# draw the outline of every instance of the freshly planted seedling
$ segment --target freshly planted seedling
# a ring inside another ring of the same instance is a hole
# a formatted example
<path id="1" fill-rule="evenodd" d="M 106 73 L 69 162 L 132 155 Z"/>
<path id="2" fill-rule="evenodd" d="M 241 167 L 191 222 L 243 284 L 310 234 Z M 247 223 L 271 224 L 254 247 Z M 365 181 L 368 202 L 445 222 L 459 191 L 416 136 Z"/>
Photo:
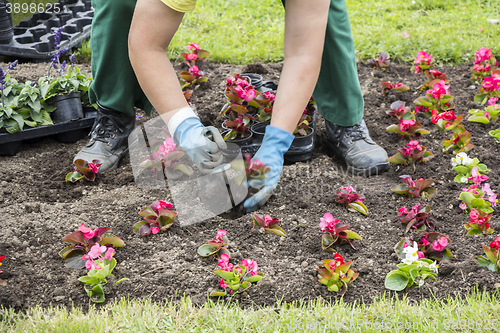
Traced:
<path id="1" fill-rule="evenodd" d="M 500 143 L 500 129 L 495 129 L 497 130 L 493 130 L 489 132 L 489 135 L 493 137 L 497 143 Z"/>
<path id="2" fill-rule="evenodd" d="M 432 57 L 433 56 L 429 54 L 424 51 L 418 51 L 417 56 L 414 60 L 414 65 L 411 69 L 412 72 L 418 73 L 422 70 L 427 70 L 432 66 L 435 61 Z"/>
<path id="3" fill-rule="evenodd" d="M 93 230 L 82 223 L 79 227 L 77 231 L 65 236 L 62 241 L 73 244 L 62 249 L 59 254 L 65 261 L 65 267 L 80 269 L 85 267 L 85 262 L 82 258 L 82 256 L 91 250 L 92 246 L 97 245 L 111 247 L 123 247 L 124 243 L 119 237 L 107 232 L 112 228 L 106 227 L 100 227 Z"/>
<path id="4" fill-rule="evenodd" d="M 481 47 L 476 53 L 473 67 L 471 69 L 472 73 L 471 82 L 482 82 L 483 78 L 488 77 L 486 76 L 491 76 L 492 72 L 498 67 L 498 63 L 492 53 L 491 48 Z"/>
<path id="5" fill-rule="evenodd" d="M 469 214 L 470 218 L 470 222 L 463 227 L 467 230 L 464 232 L 468 235 L 473 235 L 482 234 L 485 236 L 493 233 L 494 231 L 490 226 L 489 220 L 490 221 L 493 214 L 488 214 L 480 209 L 472 208 Z"/>
<path id="6" fill-rule="evenodd" d="M 414 229 L 420 231 L 425 231 L 427 227 L 433 230 L 436 228 L 431 220 L 430 222 L 431 210 L 430 205 L 423 205 L 422 203 L 418 203 L 412 207 L 409 212 L 403 205 L 398 211 L 400 214 L 399 220 L 406 234 L 410 229 Z"/>
<path id="7" fill-rule="evenodd" d="M 493 241 L 491 242 L 489 246 L 483 245 L 483 249 L 485 253 L 486 257 L 479 256 L 476 261 L 480 266 L 487 267 L 491 271 L 496 272 L 500 272 L 500 237 L 498 237 Z"/>
<path id="8" fill-rule="evenodd" d="M 477 187 L 465 189 L 462 191 L 459 198 L 463 202 L 458 206 L 467 213 L 470 213 L 473 208 L 483 211 L 486 214 L 490 214 L 493 212 L 493 208 L 497 204 L 498 200 L 496 199 L 497 195 L 493 193 L 488 184 L 484 184 L 482 188 Z"/>
<path id="9" fill-rule="evenodd" d="M 463 125 L 459 125 L 453 128 L 453 137 L 449 140 L 443 140 L 442 144 L 444 145 L 443 152 L 448 154 L 450 153 L 457 154 L 461 152 L 468 152 L 476 146 L 470 143 L 471 139 L 471 134 L 465 129 Z"/>
<path id="10" fill-rule="evenodd" d="M 492 98 L 500 98 L 500 70 L 496 71 L 493 71 L 491 76 L 488 76 L 483 79 L 482 85 L 479 90 L 478 94 L 475 95 L 474 100 L 475 103 L 485 104 Z"/>
<path id="11" fill-rule="evenodd" d="M 421 178 L 417 180 L 412 180 L 412 177 L 408 175 L 403 175 L 399 177 L 403 182 L 405 184 L 398 185 L 390 190 L 396 193 L 411 198 L 420 198 L 423 200 L 426 198 L 431 198 L 435 196 L 437 192 L 435 188 L 431 186 L 435 179 L 425 179 Z"/>
<path id="12" fill-rule="evenodd" d="M 401 92 L 405 92 L 409 90 L 410 88 L 402 83 L 397 83 L 393 84 L 389 82 L 382 82 L 380 83 L 382 86 L 382 95 L 384 96 L 390 91 L 394 89 L 395 90 Z"/>
<path id="13" fill-rule="evenodd" d="M 417 89 L 422 90 L 427 90 L 431 88 L 434 84 L 442 80 L 445 80 L 446 84 L 448 84 L 448 81 L 446 81 L 446 76 L 445 74 L 435 70 L 426 70 L 424 73 L 428 79 L 429 80 Z"/>
<path id="14" fill-rule="evenodd" d="M 446 85 L 446 80 L 439 80 L 441 81 L 434 82 L 430 89 L 426 93 L 425 97 L 420 97 L 414 101 L 415 104 L 422 107 L 427 107 L 436 109 L 439 112 L 445 112 L 454 109 L 453 96 L 449 95 L 449 90 L 450 85 Z"/>
<path id="15" fill-rule="evenodd" d="M 180 54 L 181 56 L 184 60 L 183 62 L 190 67 L 194 66 L 196 62 L 206 62 L 208 57 L 210 54 L 210 52 L 206 50 L 201 49 L 199 44 L 197 43 L 190 43 L 192 44 L 186 46 L 185 48 L 190 51 L 189 53 L 185 52 L 184 52 Z"/>
<path id="16" fill-rule="evenodd" d="M 377 68 L 383 70 L 384 70 L 389 67 L 390 63 L 389 55 L 387 53 L 383 52 L 379 52 L 378 54 L 379 56 L 378 58 L 374 57 L 371 59 L 367 60 L 368 64 L 372 65 L 374 67 L 372 68 Z"/>
<path id="17" fill-rule="evenodd" d="M 432 232 L 428 233 L 425 233 L 417 244 L 418 246 L 417 256 L 423 257 L 437 261 L 448 260 L 455 258 L 451 251 L 447 248 L 451 242 L 449 237 L 437 232 Z M 397 244 L 394 249 L 397 255 L 402 259 L 406 259 L 408 254 L 404 252 L 407 247 L 412 245 L 415 241 L 411 238 L 405 237 Z"/>
<path id="18" fill-rule="evenodd" d="M 164 231 L 171 227 L 174 223 L 173 219 L 177 216 L 177 212 L 169 209 L 173 208 L 172 204 L 166 201 L 161 200 L 157 200 L 149 206 L 142 208 L 138 214 L 144 218 L 144 220 L 136 223 L 133 227 L 133 232 L 138 232 L 140 236 L 146 236 L 150 234 L 156 234 Z"/>
<path id="19" fill-rule="evenodd" d="M 343 187 L 336 192 L 337 196 L 335 200 L 337 203 L 342 205 L 352 212 L 358 212 L 364 215 L 368 215 L 368 208 L 364 205 L 362 201 L 365 200 L 365 196 L 361 193 L 357 193 L 351 185 L 347 187 Z"/>
<path id="20" fill-rule="evenodd" d="M 85 267 L 89 270 L 87 276 L 81 276 L 78 280 L 90 286 L 87 288 L 85 287 L 86 292 L 92 302 L 101 303 L 105 301 L 105 293 L 103 287 L 107 282 L 106 278 L 112 275 L 112 271 L 116 265 L 116 260 L 113 256 L 115 251 L 112 247 L 103 246 L 96 244 L 91 247 L 91 250 L 81 258 L 85 261 Z M 129 279 L 124 278 L 114 283 L 116 284 Z"/>
<path id="21" fill-rule="evenodd" d="M 413 113 L 405 113 L 402 118 L 398 119 L 397 120 L 399 124 L 394 124 L 389 126 L 386 130 L 389 132 L 397 133 L 400 136 L 408 140 L 419 139 L 421 135 L 425 135 L 431 133 L 427 130 L 423 129 L 421 123 L 417 122 Z"/>
<path id="22" fill-rule="evenodd" d="M 414 116 L 414 111 L 411 111 L 410 107 L 405 106 L 405 102 L 401 101 L 395 101 L 397 102 L 393 102 L 390 106 L 390 110 L 386 111 L 386 115 L 387 114 L 392 117 L 398 119 L 414 119 L 413 114 Z"/>
<path id="23" fill-rule="evenodd" d="M 407 166 L 411 166 L 414 173 L 416 172 L 416 163 L 423 163 L 427 162 L 435 156 L 423 146 L 421 146 L 417 140 L 413 140 L 408 143 L 406 148 L 402 148 L 398 149 L 398 153 L 388 158 L 387 161 L 395 164 L 399 164 Z"/>
<path id="24" fill-rule="evenodd" d="M 223 253 L 218 261 L 219 269 L 214 271 L 215 274 L 221 278 L 219 285 L 225 290 L 221 291 L 215 291 L 210 294 L 211 297 L 223 297 L 228 294 L 227 290 L 229 287 L 229 294 L 232 296 L 245 291 L 251 287 L 252 283 L 256 283 L 264 277 L 264 273 L 258 272 L 258 266 L 256 261 L 248 259 L 243 259 L 240 265 L 233 266 L 229 261 L 229 256 Z"/>
<path id="25" fill-rule="evenodd" d="M 436 126 L 440 131 L 447 130 L 451 130 L 456 127 L 462 124 L 463 119 L 464 115 L 455 116 L 454 110 L 450 110 L 445 112 L 439 113 L 436 109 L 432 109 L 431 112 L 432 116 L 431 120 Z"/>
<path id="26" fill-rule="evenodd" d="M 362 238 L 356 233 L 347 229 L 350 224 L 340 222 L 339 224 L 340 219 L 336 220 L 334 218 L 330 213 L 325 213 L 323 218 L 320 218 L 320 223 L 319 225 L 322 231 L 327 233 L 322 235 L 322 250 L 334 252 L 336 251 L 332 247 L 334 244 L 339 244 L 343 241 L 349 244 L 353 249 L 357 249 L 357 245 L 355 240 L 362 240 Z"/>
<path id="27" fill-rule="evenodd" d="M 385 288 L 395 291 L 401 291 L 416 284 L 420 287 L 423 285 L 426 278 L 431 278 L 436 280 L 438 273 L 438 266 L 436 262 L 429 259 L 421 258 L 423 259 L 418 259 L 409 264 L 403 263 L 398 264 L 398 269 L 388 273 L 385 280 Z"/>
<path id="28" fill-rule="evenodd" d="M 270 167 L 269 167 L 260 161 L 255 159 L 252 159 L 252 155 L 247 153 L 243 153 L 243 159 L 239 159 L 235 161 L 231 162 L 231 167 L 239 172 L 242 177 L 236 179 L 237 184 L 241 184 L 245 178 L 248 181 L 254 179 L 263 179 L 270 170 Z"/>
<path id="29" fill-rule="evenodd" d="M 6 284 L 6 282 L 4 280 L 0 279 L 0 288 L 5 286 Z M 5 256 L 0 256 L 0 266 L 2 265 L 1 261 L 2 261 L 7 257 Z M 0 272 L 1 274 L 1 269 Z"/>
<path id="30" fill-rule="evenodd" d="M 189 67 L 188 71 L 183 71 L 179 73 L 181 87 L 184 92 L 186 88 L 187 89 L 197 89 L 201 83 L 207 82 L 208 77 L 206 77 L 204 72 L 200 71 L 196 64 Z"/>
<path id="31" fill-rule="evenodd" d="M 344 262 L 344 258 L 339 254 L 335 253 L 334 255 L 334 259 L 327 259 L 323 260 L 321 265 L 317 268 L 319 282 L 327 286 L 329 291 L 333 292 L 337 292 L 337 296 L 341 296 L 345 294 L 348 288 L 348 285 L 352 283 L 357 278 L 359 274 L 350 269 L 352 261 L 348 262 Z"/>
<path id="32" fill-rule="evenodd" d="M 103 163 L 99 160 L 94 160 L 90 163 L 82 159 L 78 159 L 74 161 L 75 170 L 67 174 L 65 180 L 69 182 L 74 182 L 86 180 L 89 181 L 94 181 L 99 170 L 99 168 Z"/>
<path id="33" fill-rule="evenodd" d="M 471 122 L 474 122 L 486 124 L 490 124 L 491 122 L 495 122 L 499 120 L 500 110 L 500 105 L 494 104 L 485 108 L 485 110 L 481 110 L 475 109 L 467 111 L 472 115 L 467 119 Z"/>
<path id="34" fill-rule="evenodd" d="M 465 183 L 472 184 L 474 180 L 473 181 L 472 174 L 472 170 L 475 166 L 479 175 L 485 175 L 489 173 L 489 171 L 486 165 L 481 163 L 478 158 L 470 158 L 466 153 L 462 152 L 451 158 L 452 169 L 458 173 L 453 180 L 458 183 Z"/>
<path id="35" fill-rule="evenodd" d="M 277 224 L 281 222 L 281 220 L 275 217 L 273 218 L 269 215 L 262 215 L 254 213 L 252 213 L 253 223 L 254 228 L 255 226 L 263 228 L 267 231 L 275 234 L 282 237 L 286 237 L 286 232 Z"/>
<path id="36" fill-rule="evenodd" d="M 219 253 L 220 255 L 225 254 L 231 257 L 229 250 L 227 249 L 229 241 L 226 235 L 226 230 L 222 229 L 217 231 L 216 236 L 206 244 L 202 245 L 197 251 L 200 256 L 205 257 Z"/>

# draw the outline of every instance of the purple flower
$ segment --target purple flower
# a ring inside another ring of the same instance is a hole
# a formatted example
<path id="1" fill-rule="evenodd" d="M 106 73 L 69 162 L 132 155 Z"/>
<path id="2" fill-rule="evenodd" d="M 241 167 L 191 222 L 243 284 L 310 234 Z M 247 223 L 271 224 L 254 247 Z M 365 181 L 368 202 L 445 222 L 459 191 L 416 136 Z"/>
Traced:
<path id="1" fill-rule="evenodd" d="M 15 61 L 11 63 L 8 67 L 9 70 L 13 70 L 17 65 L 18 64 L 18 60 L 15 60 Z"/>
<path id="2" fill-rule="evenodd" d="M 66 60 L 64 60 L 61 66 L 61 71 L 62 73 L 65 69 L 66 65 Z"/>
<path id="3" fill-rule="evenodd" d="M 74 64 L 76 60 L 75 54 L 74 53 L 70 56 L 70 60 L 71 64 Z"/>
<path id="4" fill-rule="evenodd" d="M 36 82 L 34 81 L 30 83 L 30 86 L 33 87 L 36 85 Z"/>
<path id="5" fill-rule="evenodd" d="M 56 32 L 54 38 L 54 49 L 58 50 L 59 49 L 62 35 L 62 31 L 63 27 L 60 27 Z"/>

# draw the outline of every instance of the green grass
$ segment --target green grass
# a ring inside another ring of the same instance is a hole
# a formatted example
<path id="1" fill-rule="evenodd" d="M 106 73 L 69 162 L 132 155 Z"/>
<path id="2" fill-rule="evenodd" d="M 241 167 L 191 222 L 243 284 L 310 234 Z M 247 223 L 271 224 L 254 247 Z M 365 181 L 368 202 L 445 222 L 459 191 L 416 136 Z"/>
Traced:
<path id="1" fill-rule="evenodd" d="M 500 317 L 499 292 L 493 294 L 483 293 L 472 293 L 466 296 L 450 297 L 446 300 L 424 300 L 418 304 L 405 298 L 400 299 L 396 297 L 375 299 L 370 306 L 362 304 L 348 305 L 340 301 L 332 305 L 327 304 L 321 300 L 292 305 L 278 303 L 273 307 L 249 309 L 243 310 L 234 305 L 208 303 L 201 307 L 194 306 L 188 297 L 175 304 L 171 303 L 159 305 L 146 300 L 129 302 L 125 300 L 96 309 L 92 305 L 86 314 L 81 309 L 49 308 L 32 308 L 27 314 L 17 313 L 11 310 L 0 309 L 0 314 L 4 311 L 0 326 L 0 332 L 68 332 L 214 332 L 334 332 L 380 332 L 382 327 L 387 332 L 470 332 L 477 331 L 500 332 Z M 484 325 L 496 321 L 492 329 L 485 329 Z"/>

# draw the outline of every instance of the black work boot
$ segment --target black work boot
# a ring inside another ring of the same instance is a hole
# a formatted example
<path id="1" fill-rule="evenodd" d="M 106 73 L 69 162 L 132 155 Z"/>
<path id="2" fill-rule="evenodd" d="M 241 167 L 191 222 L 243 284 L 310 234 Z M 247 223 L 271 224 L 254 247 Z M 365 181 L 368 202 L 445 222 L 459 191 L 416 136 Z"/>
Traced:
<path id="1" fill-rule="evenodd" d="M 387 160 L 388 157 L 386 151 L 372 140 L 363 118 L 359 123 L 353 126 L 345 127 L 337 125 L 325 119 L 326 125 L 327 145 L 333 152 L 337 156 L 341 158 L 346 162 L 349 171 L 356 175 L 362 175 L 367 177 L 378 174 L 389 169 L 390 164 Z"/>
<path id="2" fill-rule="evenodd" d="M 85 147 L 81 149 L 74 159 L 82 159 L 90 162 L 95 159 L 99 160 L 103 163 L 99 169 L 100 172 L 103 173 L 108 170 L 116 168 L 121 158 L 127 154 L 128 150 L 128 137 L 135 127 L 135 116 L 130 116 L 118 111 L 104 107 L 98 103 L 97 117 L 89 135 L 91 138 Z"/>

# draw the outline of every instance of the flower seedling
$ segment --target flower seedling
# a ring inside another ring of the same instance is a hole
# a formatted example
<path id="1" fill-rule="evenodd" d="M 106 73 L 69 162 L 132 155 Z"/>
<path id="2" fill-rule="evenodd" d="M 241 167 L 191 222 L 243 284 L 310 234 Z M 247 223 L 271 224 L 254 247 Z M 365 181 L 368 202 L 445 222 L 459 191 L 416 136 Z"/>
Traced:
<path id="1" fill-rule="evenodd" d="M 491 76 L 488 76 L 483 79 L 482 85 L 479 90 L 478 94 L 475 95 L 474 100 L 475 103 L 485 104 L 492 98 L 500 98 L 500 70 L 498 71 L 494 71 Z"/>
<path id="2" fill-rule="evenodd" d="M 500 143 L 500 129 L 495 129 L 497 130 L 493 130 L 489 132 L 489 135 L 493 137 L 497 143 Z"/>
<path id="3" fill-rule="evenodd" d="M 225 95 L 228 101 L 228 102 L 223 108 L 219 115 L 222 116 L 228 115 L 230 121 L 238 118 L 239 114 L 247 115 L 247 113 L 254 114 L 261 106 L 257 100 L 260 93 L 254 89 L 245 78 L 242 77 L 238 74 L 234 74 L 233 77 L 229 77 L 226 81 Z"/>
<path id="4" fill-rule="evenodd" d="M 417 139 L 421 137 L 421 135 L 429 134 L 430 132 L 427 130 L 423 129 L 421 123 L 417 122 L 413 113 L 405 113 L 401 118 L 397 119 L 399 124 L 393 124 L 385 129 L 389 132 L 397 133 L 400 136 L 408 140 Z"/>
<path id="5" fill-rule="evenodd" d="M 368 64 L 372 65 L 374 67 L 372 68 L 377 68 L 383 70 L 384 70 L 389 67 L 390 63 L 389 55 L 387 53 L 383 52 L 380 52 L 378 53 L 379 57 L 377 58 L 373 57 L 373 59 L 369 59 L 367 60 Z"/>
<path id="6" fill-rule="evenodd" d="M 88 181 L 94 181 L 99 170 L 99 168 L 103 163 L 99 160 L 94 160 L 90 163 L 82 159 L 78 159 L 74 161 L 75 171 L 71 172 L 66 175 L 66 181 L 71 182 L 83 181 L 84 179 Z"/>
<path id="7" fill-rule="evenodd" d="M 482 47 L 476 52 L 475 57 L 474 64 L 471 70 L 472 74 L 471 81 L 476 82 L 482 82 L 483 78 L 491 75 L 492 71 L 495 70 L 498 65 L 498 63 L 492 53 L 491 48 L 489 49 L 485 47 Z"/>
<path id="8" fill-rule="evenodd" d="M 431 209 L 429 205 L 423 205 L 422 203 L 418 203 L 412 207 L 409 212 L 404 206 L 398 210 L 399 214 L 400 212 L 399 221 L 406 233 L 411 229 L 415 229 L 421 231 L 425 231 L 427 227 L 434 230 L 435 228 L 433 222 L 429 220 L 431 215 Z"/>
<path id="9" fill-rule="evenodd" d="M 489 221 L 491 220 L 492 214 L 487 214 L 480 209 L 472 208 L 469 214 L 470 218 L 470 222 L 463 227 L 467 230 L 464 232 L 468 235 L 474 235 L 481 234 L 486 235 L 491 234 L 495 231 L 490 227 Z"/>
<path id="10" fill-rule="evenodd" d="M 311 133 L 311 129 L 309 125 L 309 121 L 307 119 L 308 116 L 304 114 L 299 120 L 299 121 L 293 133 L 293 134 L 297 134 L 300 136 L 305 136 Z"/>
<path id="11" fill-rule="evenodd" d="M 328 251 L 335 252 L 332 246 L 339 243 L 343 241 L 348 243 L 353 249 L 357 249 L 357 245 L 355 240 L 362 240 L 362 238 L 356 233 L 347 229 L 350 224 L 346 223 L 339 223 L 340 219 L 336 220 L 334 218 L 330 213 L 325 213 L 323 218 L 320 218 L 320 223 L 319 225 L 322 231 L 327 233 L 322 235 L 322 249 Z"/>
<path id="12" fill-rule="evenodd" d="M 454 181 L 458 183 L 473 183 L 472 172 L 473 168 L 475 167 L 478 174 L 485 175 L 489 173 L 489 171 L 486 165 L 481 163 L 478 158 L 470 158 L 466 153 L 462 152 L 451 158 L 451 164 L 454 171 L 458 172 L 458 175 L 455 176 Z"/>
<path id="13" fill-rule="evenodd" d="M 254 213 L 252 213 L 253 222 L 253 226 L 264 228 L 264 230 L 268 231 L 282 237 L 286 237 L 286 232 L 277 224 L 281 222 L 281 220 L 275 217 L 273 218 L 269 215 L 262 215 Z"/>
<path id="14" fill-rule="evenodd" d="M 435 156 L 425 147 L 420 145 L 418 140 L 413 140 L 408 143 L 406 148 L 402 148 L 398 149 L 398 153 L 388 158 L 387 161 L 395 164 L 399 164 L 407 166 L 411 166 L 414 173 L 416 172 L 416 163 L 423 163 L 427 162 Z"/>
<path id="15" fill-rule="evenodd" d="M 352 212 L 359 212 L 364 215 L 368 215 L 368 208 L 364 205 L 362 201 L 365 200 L 365 196 L 361 193 L 357 193 L 351 185 L 347 187 L 343 187 L 336 192 L 337 196 L 335 200 L 337 203 L 342 205 Z"/>
<path id="16" fill-rule="evenodd" d="M 226 127 L 231 130 L 224 136 L 224 140 L 237 140 L 245 138 L 245 133 L 248 133 L 248 127 L 251 121 L 250 117 L 239 114 L 237 119 L 233 120 L 229 120 L 225 122 Z"/>
<path id="17" fill-rule="evenodd" d="M 266 93 L 257 95 L 256 99 L 259 104 L 258 119 L 261 122 L 269 121 L 271 118 L 274 103 L 275 97 L 275 93 L 271 92 L 264 92 Z"/>
<path id="18" fill-rule="evenodd" d="M 183 91 L 187 91 L 184 89 L 197 89 L 201 83 L 207 82 L 208 77 L 206 77 L 204 72 L 200 71 L 196 64 L 189 67 L 188 71 L 183 71 L 179 73 L 181 88 Z"/>
<path id="19" fill-rule="evenodd" d="M 4 280 L 0 279 L 0 287 L 4 287 L 6 284 L 6 282 Z M 7 257 L 5 256 L 0 256 L 0 266 L 2 265 L 1 261 L 2 261 Z M 1 274 L 1 269 L 0 272 Z"/>
<path id="20" fill-rule="evenodd" d="M 199 44 L 197 43 L 190 43 L 192 44 L 186 46 L 185 48 L 190 51 L 189 53 L 185 52 L 184 52 L 180 54 L 181 56 L 184 60 L 183 62 L 190 67 L 194 66 L 196 62 L 206 62 L 208 57 L 210 54 L 210 52 L 206 50 L 201 49 Z"/>
<path id="21" fill-rule="evenodd" d="M 327 259 L 323 260 L 321 265 L 317 268 L 319 282 L 327 286 L 329 291 L 333 292 L 337 292 L 337 296 L 341 296 L 345 294 L 349 285 L 358 277 L 359 273 L 356 273 L 351 269 L 352 261 L 348 262 L 344 262 L 344 258 L 339 254 L 335 253 L 334 255 L 334 259 Z"/>
<path id="22" fill-rule="evenodd" d="M 219 285 L 225 290 L 221 291 L 215 291 L 210 294 L 211 297 L 223 297 L 228 294 L 227 290 L 229 287 L 229 294 L 232 296 L 245 291 L 251 287 L 252 283 L 256 283 L 264 277 L 264 273 L 258 272 L 258 266 L 256 261 L 248 259 L 243 259 L 240 265 L 233 266 L 229 261 L 229 256 L 223 253 L 218 261 L 219 269 L 214 271 L 215 274 L 221 278 Z"/>
<path id="23" fill-rule="evenodd" d="M 191 176 L 193 172 L 192 168 L 188 165 L 181 163 L 181 159 L 187 154 L 185 152 L 177 150 L 176 145 L 173 139 L 164 134 L 167 138 L 158 147 L 154 147 L 154 141 L 149 143 L 154 153 L 148 156 L 146 160 L 140 163 L 138 167 L 149 168 L 158 175 L 158 171 L 161 171 L 168 179 L 173 180 L 180 178 L 184 175 Z"/>
<path id="24" fill-rule="evenodd" d="M 103 287 L 107 282 L 106 278 L 112 275 L 111 273 L 116 265 L 116 260 L 113 256 L 115 250 L 111 247 L 102 246 L 98 244 L 91 246 L 91 250 L 81 258 L 85 261 L 85 267 L 89 270 L 87 275 L 79 278 L 78 280 L 90 286 L 89 288 L 85 288 L 87 294 L 91 300 L 96 303 L 101 303 L 105 301 L 105 297 Z M 114 283 L 116 284 L 129 279 L 124 278 Z"/>
<path id="25" fill-rule="evenodd" d="M 437 192 L 435 188 L 431 186 L 435 179 L 425 179 L 421 178 L 417 180 L 412 180 L 412 177 L 408 175 L 403 175 L 399 177 L 403 182 L 405 184 L 398 185 L 390 190 L 396 193 L 411 198 L 420 198 L 423 200 L 426 198 L 431 198 L 435 196 Z"/>
<path id="26" fill-rule="evenodd" d="M 386 114 L 397 119 L 414 119 L 414 117 L 411 117 L 415 114 L 411 111 L 410 107 L 405 107 L 405 102 L 401 101 L 395 101 L 397 102 L 393 102 L 390 106 L 390 110 L 386 111 Z M 408 114 L 412 115 L 410 116 L 404 116 Z"/>
<path id="27" fill-rule="evenodd" d="M 427 90 L 431 88 L 434 84 L 444 79 L 447 85 L 448 83 L 446 80 L 446 76 L 445 74 L 435 70 L 426 70 L 424 73 L 428 79 L 429 80 L 417 89 L 422 90 Z"/>
<path id="28" fill-rule="evenodd" d="M 425 233 L 417 244 L 418 246 L 417 256 L 420 258 L 426 258 L 438 261 L 449 260 L 454 257 L 451 251 L 447 248 L 451 242 L 449 237 L 437 232 L 431 232 L 429 233 Z M 405 237 L 397 244 L 394 249 L 397 255 L 402 259 L 407 259 L 409 249 L 405 251 L 409 246 L 415 242 L 412 238 Z"/>
<path id="29" fill-rule="evenodd" d="M 496 194 L 493 193 L 489 187 L 489 184 L 484 184 L 482 188 L 477 187 L 465 189 L 462 191 L 459 198 L 463 202 L 458 206 L 467 213 L 470 213 L 473 208 L 483 211 L 486 214 L 491 214 L 493 211 L 492 205 L 494 207 L 497 203 Z M 487 194 L 490 197 L 485 200 Z"/>
<path id="30" fill-rule="evenodd" d="M 443 152 L 448 154 L 451 152 L 456 155 L 461 152 L 468 152 L 476 146 L 470 143 L 471 139 L 471 134 L 465 129 L 463 125 L 459 125 L 453 128 L 453 137 L 449 140 L 443 140 L 442 144 L 444 145 Z"/>
<path id="31" fill-rule="evenodd" d="M 65 236 L 62 241 L 73 244 L 62 249 L 59 254 L 65 261 L 65 267 L 80 269 L 85 267 L 85 262 L 82 258 L 83 255 L 90 251 L 91 247 L 97 244 L 101 246 L 113 247 L 123 247 L 124 243 L 121 239 L 108 232 L 111 228 L 107 227 L 99 227 L 93 230 L 82 223 L 79 227 L 77 231 Z"/>
<path id="32" fill-rule="evenodd" d="M 461 125 L 462 121 L 463 121 L 464 115 L 455 116 L 454 110 L 451 110 L 440 113 L 435 109 L 432 109 L 431 112 L 432 116 L 431 120 L 436 126 L 440 131 L 447 130 L 451 130 L 457 126 Z"/>
<path id="33" fill-rule="evenodd" d="M 229 241 L 226 235 L 226 230 L 222 229 L 217 231 L 216 236 L 206 244 L 202 245 L 198 250 L 198 254 L 203 257 L 207 257 L 216 253 L 225 254 L 231 257 L 229 250 L 227 249 Z"/>
<path id="34" fill-rule="evenodd" d="M 489 246 L 483 245 L 483 249 L 485 253 L 486 257 L 479 256 L 476 261 L 480 266 L 487 267 L 491 271 L 496 272 L 500 272 L 500 237 L 498 237 L 493 241 L 491 242 Z"/>
<path id="35" fill-rule="evenodd" d="M 243 159 L 238 159 L 235 161 L 231 162 L 231 167 L 236 170 L 237 170 L 239 175 L 242 176 L 236 178 L 235 180 L 237 184 L 241 184 L 246 178 L 247 182 L 249 180 L 264 179 L 266 175 L 270 170 L 270 167 L 269 167 L 260 161 L 255 159 L 252 159 L 252 155 L 245 153 L 243 155 Z"/>
<path id="36" fill-rule="evenodd" d="M 485 110 L 481 110 L 475 109 L 467 111 L 472 115 L 467 119 L 471 122 L 474 122 L 486 124 L 490 124 L 491 122 L 495 122 L 499 120 L 500 110 L 500 105 L 494 104 L 485 108 Z"/>
<path id="37" fill-rule="evenodd" d="M 418 51 L 417 56 L 414 60 L 414 66 L 410 69 L 416 73 L 418 73 L 422 70 L 428 70 L 433 64 L 435 62 L 431 55 L 427 53 L 424 51 Z"/>
<path id="38" fill-rule="evenodd" d="M 439 80 L 441 81 L 434 82 L 429 90 L 427 90 L 425 97 L 420 97 L 414 101 L 415 104 L 422 107 L 427 107 L 436 109 L 439 112 L 443 112 L 448 111 L 454 109 L 453 96 L 450 95 L 449 90 L 450 85 L 446 85 L 446 80 Z"/>
<path id="39" fill-rule="evenodd" d="M 172 204 L 166 201 L 161 200 L 157 200 L 149 206 L 142 208 L 138 214 L 144 218 L 144 220 L 136 223 L 133 227 L 133 232 L 138 232 L 140 236 L 146 236 L 150 234 L 156 234 L 164 231 L 171 227 L 174 223 L 173 219 L 177 216 L 177 212 L 169 209 L 173 208 Z"/>
<path id="40" fill-rule="evenodd" d="M 384 96 L 390 91 L 394 89 L 395 90 L 401 92 L 405 92 L 409 90 L 410 88 L 402 83 L 397 83 L 393 84 L 389 82 L 382 82 L 380 83 L 382 86 L 382 95 Z"/>
<path id="41" fill-rule="evenodd" d="M 420 287 L 423 285 L 426 278 L 431 278 L 436 280 L 438 273 L 438 266 L 436 262 L 425 258 L 414 260 L 411 264 L 403 263 L 398 264 L 398 269 L 388 273 L 385 280 L 385 287 L 390 290 L 397 291 L 401 291 L 416 284 Z"/>

